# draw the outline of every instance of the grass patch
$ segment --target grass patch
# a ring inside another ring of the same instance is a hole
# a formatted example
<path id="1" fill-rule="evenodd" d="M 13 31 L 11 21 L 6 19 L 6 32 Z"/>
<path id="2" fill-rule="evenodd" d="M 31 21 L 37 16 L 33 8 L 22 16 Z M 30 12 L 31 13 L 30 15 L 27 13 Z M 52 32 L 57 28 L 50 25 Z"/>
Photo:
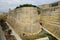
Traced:
<path id="1" fill-rule="evenodd" d="M 51 35 L 47 33 L 42 33 L 44 34 L 38 34 L 31 36 L 27 37 L 29 36 L 25 37 L 24 36 L 24 40 L 33 40 L 41 38 L 48 37 L 49 39 L 50 40 L 58 40 L 56 38 Z"/>
<path id="2" fill-rule="evenodd" d="M 50 40 L 59 40 L 57 39 L 50 34 L 47 34 L 47 35 L 49 39 Z"/>

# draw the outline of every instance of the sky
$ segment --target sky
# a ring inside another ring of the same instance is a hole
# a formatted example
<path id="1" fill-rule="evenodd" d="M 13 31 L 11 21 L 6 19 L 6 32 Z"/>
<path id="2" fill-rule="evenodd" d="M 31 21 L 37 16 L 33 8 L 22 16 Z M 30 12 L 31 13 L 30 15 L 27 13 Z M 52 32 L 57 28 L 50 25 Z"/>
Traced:
<path id="1" fill-rule="evenodd" d="M 47 4 L 55 2 L 60 1 L 60 0 L 0 0 L 0 12 L 6 12 L 10 9 L 9 8 L 13 9 L 18 6 L 22 4 L 27 4 L 40 5 Z"/>

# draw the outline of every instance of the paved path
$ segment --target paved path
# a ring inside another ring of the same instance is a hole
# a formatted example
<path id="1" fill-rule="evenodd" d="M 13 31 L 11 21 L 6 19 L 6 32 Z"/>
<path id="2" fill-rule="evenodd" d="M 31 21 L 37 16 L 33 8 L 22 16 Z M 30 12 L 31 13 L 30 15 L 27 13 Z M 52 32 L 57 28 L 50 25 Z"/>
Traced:
<path id="1" fill-rule="evenodd" d="M 35 39 L 38 40 L 49 40 L 49 38 L 47 37 L 43 37 L 45 38 Z"/>
<path id="2" fill-rule="evenodd" d="M 6 22 L 8 26 L 9 26 L 12 31 L 12 34 L 10 34 L 15 36 L 17 40 L 22 40 L 19 35 L 15 32 L 11 26 Z"/>
<path id="3" fill-rule="evenodd" d="M 6 40 L 6 39 L 2 30 L 1 25 L 0 27 L 0 40 Z"/>
<path id="4" fill-rule="evenodd" d="M 17 35 L 11 26 L 7 23 L 7 26 L 8 24 L 11 30 L 12 28 L 13 32 L 12 34 L 16 36 L 15 37 L 18 39 L 16 40 L 22 40 L 19 35 Z M 60 39 L 60 38 L 58 38 L 55 34 L 50 31 L 48 31 L 49 26 L 48 28 L 46 27 L 44 27 L 40 26 L 49 33 L 53 35 L 55 37 L 59 39 Z M 60 27 L 59 25 L 53 24 L 52 24 L 48 22 L 47 25 L 50 24 L 48 25 L 53 25 L 54 26 L 53 29 L 54 29 L 56 25 L 58 29 L 58 27 Z M 51 30 L 50 28 L 49 30 Z M 52 29 L 52 31 L 53 31 L 53 30 Z M 56 34 L 57 34 L 57 33 L 56 32 Z"/>
<path id="5" fill-rule="evenodd" d="M 46 21 L 42 28 L 55 37 L 60 40 L 60 24 L 59 26 L 60 23 L 56 24 L 58 23 L 54 22 L 56 23 L 52 22 Z"/>

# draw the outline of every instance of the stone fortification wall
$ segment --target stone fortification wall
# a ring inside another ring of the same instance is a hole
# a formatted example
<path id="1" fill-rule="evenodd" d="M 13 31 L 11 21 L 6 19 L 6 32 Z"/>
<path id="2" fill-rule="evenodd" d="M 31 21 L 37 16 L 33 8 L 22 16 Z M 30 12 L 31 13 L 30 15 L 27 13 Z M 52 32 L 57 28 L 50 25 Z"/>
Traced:
<path id="1" fill-rule="evenodd" d="M 21 34 L 32 35 L 40 32 L 41 30 L 40 23 L 39 25 L 38 13 L 38 9 L 35 7 L 24 7 L 16 9 L 14 11 L 10 11 L 8 15 L 7 20 L 12 26 L 16 32 L 20 35 Z"/>
<path id="2" fill-rule="evenodd" d="M 51 7 L 47 9 L 42 9 L 41 13 L 41 17 L 40 15 L 42 21 L 43 27 L 53 34 L 53 35 L 57 36 L 55 37 L 59 39 L 60 37 L 59 33 L 60 34 L 59 30 L 60 32 L 60 6 L 54 6 L 56 7 Z"/>

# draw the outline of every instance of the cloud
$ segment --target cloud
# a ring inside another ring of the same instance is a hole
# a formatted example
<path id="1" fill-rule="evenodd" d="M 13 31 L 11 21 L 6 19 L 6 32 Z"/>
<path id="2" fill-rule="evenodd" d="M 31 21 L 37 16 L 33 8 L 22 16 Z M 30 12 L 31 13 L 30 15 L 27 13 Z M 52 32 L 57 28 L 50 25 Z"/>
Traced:
<path id="1" fill-rule="evenodd" d="M 58 1 L 60 0 L 0 0 L 0 11 L 2 11 L 6 12 L 9 8 L 13 9 L 17 6 L 21 4 L 31 4 L 38 5 L 45 4 Z"/>

